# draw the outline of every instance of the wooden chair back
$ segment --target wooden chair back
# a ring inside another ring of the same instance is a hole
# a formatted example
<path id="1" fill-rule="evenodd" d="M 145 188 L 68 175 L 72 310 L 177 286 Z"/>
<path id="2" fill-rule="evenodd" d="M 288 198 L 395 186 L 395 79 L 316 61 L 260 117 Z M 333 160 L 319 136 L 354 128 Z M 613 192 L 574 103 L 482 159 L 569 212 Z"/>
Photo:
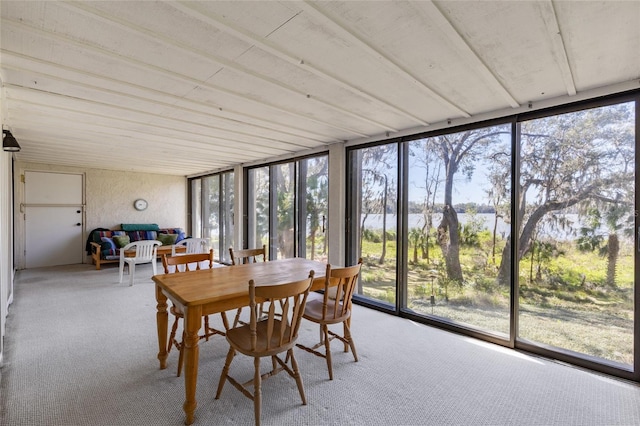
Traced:
<path id="1" fill-rule="evenodd" d="M 209 253 L 198 253 L 182 254 L 175 256 L 169 256 L 163 253 L 162 260 L 165 274 L 174 273 L 182 273 L 201 269 L 201 263 L 206 263 L 210 270 L 213 266 L 213 249 L 209 249 Z M 180 376 L 182 371 L 184 351 L 184 340 L 176 338 L 178 324 L 179 320 L 184 318 L 184 314 L 181 308 L 172 304 L 170 311 L 175 318 L 170 334 L 167 351 L 168 354 L 174 345 L 180 352 L 178 363 L 177 376 Z M 224 336 L 227 332 L 209 326 L 209 315 L 204 315 L 204 334 L 199 335 L 199 339 L 204 339 L 208 341 L 211 336 L 218 334 Z M 228 330 L 228 322 L 225 311 L 221 313 L 224 329 Z M 179 270 L 181 266 L 184 266 L 184 271 Z"/>
<path id="2" fill-rule="evenodd" d="M 239 250 L 235 250 L 230 247 L 229 251 L 231 259 L 233 265 L 252 263 L 258 262 L 260 257 L 262 257 L 262 261 L 265 262 L 267 261 L 266 252 L 266 245 L 263 245 L 262 248 L 245 249 Z"/>
<path id="3" fill-rule="evenodd" d="M 352 297 L 356 287 L 362 264 L 362 259 L 360 259 L 358 264 L 348 267 L 331 269 L 331 265 L 327 265 L 322 310 L 322 321 L 341 322 L 350 316 L 350 312 L 352 307 Z"/>
<path id="4" fill-rule="evenodd" d="M 174 266 L 174 273 L 184 272 L 201 269 L 200 264 L 202 262 L 208 262 L 208 267 L 210 270 L 213 266 L 213 249 L 210 249 L 208 253 L 195 253 L 173 256 L 163 255 L 162 262 L 164 269 L 164 273 L 167 274 L 171 273 L 170 266 Z M 184 265 L 184 271 L 180 271 L 180 266 Z"/>
<path id="5" fill-rule="evenodd" d="M 249 327 L 251 342 L 251 348 L 252 356 L 256 357 L 267 356 L 285 351 L 293 346 L 297 338 L 310 287 L 315 273 L 311 271 L 307 279 L 276 285 L 256 286 L 254 280 L 250 280 L 249 285 L 250 306 L 251 312 Z M 267 314 L 267 318 L 259 321 L 260 316 L 264 315 L 258 307 L 263 300 L 271 301 Z M 281 312 L 276 312 L 276 306 L 280 307 Z"/>

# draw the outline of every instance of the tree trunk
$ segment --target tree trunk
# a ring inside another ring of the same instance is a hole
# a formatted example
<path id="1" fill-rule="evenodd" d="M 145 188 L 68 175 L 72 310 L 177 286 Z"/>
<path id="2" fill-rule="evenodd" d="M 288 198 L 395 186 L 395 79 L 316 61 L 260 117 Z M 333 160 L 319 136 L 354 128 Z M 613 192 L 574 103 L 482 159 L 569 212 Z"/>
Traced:
<path id="1" fill-rule="evenodd" d="M 316 237 L 316 227 L 312 227 L 310 238 L 311 238 L 311 255 L 310 259 L 315 259 L 315 255 Z"/>
<path id="2" fill-rule="evenodd" d="M 497 278 L 499 285 L 504 286 L 509 286 L 511 277 L 511 238 L 508 238 L 506 242 L 505 246 L 503 250 L 502 259 L 500 264 Z"/>
<path id="3" fill-rule="evenodd" d="M 438 227 L 438 242 L 442 251 L 445 260 L 447 275 L 449 279 L 460 283 L 464 280 L 459 259 L 459 248 L 458 219 L 457 214 L 452 206 L 446 205 L 443 211 L 442 221 Z"/>
<path id="4" fill-rule="evenodd" d="M 530 269 L 529 280 L 530 284 L 533 284 L 534 280 L 533 279 L 534 259 L 535 251 L 535 242 L 531 244 L 530 263 Z"/>
<path id="5" fill-rule="evenodd" d="M 609 235 L 608 240 L 607 263 L 607 285 L 614 287 L 616 286 L 616 273 L 617 261 L 619 253 L 620 246 L 619 241 L 617 234 L 614 233 Z"/>
<path id="6" fill-rule="evenodd" d="M 426 221 L 422 229 L 422 236 L 421 240 L 422 250 L 422 259 L 427 261 L 428 265 L 430 262 L 429 244 L 430 242 L 430 233 L 431 225 L 430 227 L 431 219 L 428 226 Z"/>
<path id="7" fill-rule="evenodd" d="M 378 263 L 383 264 L 385 259 L 386 253 L 386 245 L 387 241 L 386 230 L 386 219 L 387 211 L 386 213 L 387 199 L 387 186 L 386 175 L 385 180 L 383 200 L 383 207 L 382 205 L 383 213 L 383 218 L 382 241 L 382 249 L 381 256 Z"/>
<path id="8" fill-rule="evenodd" d="M 494 266 L 496 263 L 495 255 L 496 249 L 497 229 L 499 214 L 496 212 L 494 219 L 494 223 L 492 235 L 492 262 Z"/>

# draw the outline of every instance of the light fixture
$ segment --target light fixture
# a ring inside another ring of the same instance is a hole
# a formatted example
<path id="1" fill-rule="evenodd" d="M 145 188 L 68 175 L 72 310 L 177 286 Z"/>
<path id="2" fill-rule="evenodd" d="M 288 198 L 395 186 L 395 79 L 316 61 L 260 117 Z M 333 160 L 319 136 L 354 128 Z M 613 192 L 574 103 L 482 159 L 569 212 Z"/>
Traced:
<path id="1" fill-rule="evenodd" d="M 21 148 L 14 136 L 13 136 L 9 130 L 3 130 L 3 149 L 4 151 L 13 152 L 17 152 L 21 150 Z"/>

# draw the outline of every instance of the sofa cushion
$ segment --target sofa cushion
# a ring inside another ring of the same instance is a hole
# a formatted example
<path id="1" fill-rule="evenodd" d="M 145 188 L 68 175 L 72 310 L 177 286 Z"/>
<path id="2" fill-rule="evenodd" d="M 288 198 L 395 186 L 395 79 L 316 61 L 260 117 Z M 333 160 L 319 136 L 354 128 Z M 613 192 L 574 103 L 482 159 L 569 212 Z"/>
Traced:
<path id="1" fill-rule="evenodd" d="M 101 258 L 108 260 L 117 259 L 119 255 L 119 245 L 114 239 L 115 236 L 129 236 L 129 242 L 145 240 L 158 240 L 158 236 L 161 232 L 164 235 L 176 235 L 175 241 L 169 244 L 174 244 L 186 238 L 186 235 L 182 228 L 166 228 L 158 231 L 148 230 L 125 231 L 121 230 L 93 230 L 91 237 L 91 241 L 101 245 Z M 103 240 L 104 237 L 108 240 Z"/>
<path id="2" fill-rule="evenodd" d="M 112 237 L 117 247 L 118 248 L 122 248 L 124 247 L 131 242 L 129 236 L 127 235 L 116 235 Z"/>
<path id="3" fill-rule="evenodd" d="M 167 234 L 159 233 L 157 236 L 157 240 L 161 242 L 163 246 L 166 246 L 175 244 L 178 236 L 178 234 Z"/>
<path id="4" fill-rule="evenodd" d="M 129 236 L 131 242 L 137 241 L 152 240 L 156 240 L 157 238 L 157 232 L 155 231 L 127 231 L 125 234 Z"/>
<path id="5" fill-rule="evenodd" d="M 112 237 L 103 237 L 105 236 L 101 237 L 101 252 L 103 256 L 112 256 L 116 255 L 116 245 Z"/>
<path id="6" fill-rule="evenodd" d="M 92 241 L 99 244 L 102 243 L 102 237 L 111 238 L 113 237 L 112 231 L 94 231 L 92 237 Z"/>
<path id="7" fill-rule="evenodd" d="M 113 236 L 120 235 L 125 235 L 125 231 L 114 231 L 110 230 L 108 231 L 94 231 L 92 236 L 94 242 L 99 244 L 102 243 L 101 237 L 102 238 L 103 237 L 112 238 Z"/>

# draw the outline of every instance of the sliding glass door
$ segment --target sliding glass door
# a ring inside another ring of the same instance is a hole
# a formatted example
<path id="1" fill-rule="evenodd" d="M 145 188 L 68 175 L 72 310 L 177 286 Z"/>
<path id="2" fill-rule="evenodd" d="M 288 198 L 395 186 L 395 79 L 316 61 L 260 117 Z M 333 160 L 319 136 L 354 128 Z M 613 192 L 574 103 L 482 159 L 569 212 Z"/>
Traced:
<path id="1" fill-rule="evenodd" d="M 405 213 L 407 228 L 407 273 L 406 277 L 407 295 L 406 307 L 416 313 L 437 316 L 508 338 L 510 323 L 510 298 L 509 263 L 504 261 L 503 252 L 510 238 L 511 150 L 511 124 L 503 124 L 498 126 L 482 127 L 407 142 L 408 166 L 408 209 Z M 505 268 L 505 280 L 498 279 L 500 268 Z"/>
<path id="2" fill-rule="evenodd" d="M 221 262 L 230 262 L 228 250 L 233 241 L 234 221 L 234 173 L 230 171 L 190 180 L 191 208 L 191 235 L 196 237 L 209 239 L 210 247 L 214 249 L 214 257 Z"/>
<path id="3" fill-rule="evenodd" d="M 325 236 L 328 201 L 328 155 L 320 155 L 290 161 L 246 169 L 247 219 L 246 230 L 246 247 L 255 247 L 268 246 L 269 259 L 281 259 L 295 257 L 303 257 L 319 260 L 327 258 L 327 244 Z"/>
<path id="4" fill-rule="evenodd" d="M 321 156 L 308 158 L 298 162 L 298 199 L 300 199 L 298 216 L 299 234 L 302 238 L 298 250 L 298 256 L 320 261 L 327 261 L 328 251 L 326 236 L 328 211 L 328 156 Z"/>
<path id="5" fill-rule="evenodd" d="M 246 173 L 247 178 L 245 184 L 247 189 L 246 208 L 247 226 L 248 232 L 245 232 L 246 246 L 241 248 L 258 248 L 266 245 L 268 254 L 269 246 L 270 204 L 270 178 L 269 167 L 249 168 Z"/>
<path id="6" fill-rule="evenodd" d="M 355 264 L 358 258 L 362 258 L 364 265 L 356 294 L 387 306 L 390 309 L 395 308 L 397 296 L 397 258 L 396 254 L 397 240 L 398 149 L 398 144 L 386 144 L 349 151 L 350 185 L 349 197 L 351 210 L 349 231 L 351 252 L 349 264 Z"/>
<path id="7" fill-rule="evenodd" d="M 509 117 L 500 120 L 394 139 L 389 142 L 347 147 L 348 175 L 347 198 L 347 263 L 363 257 L 364 265 L 356 299 L 360 302 L 507 346 L 527 350 L 627 378 L 640 379 L 638 345 L 637 278 L 639 241 L 637 217 L 640 205 L 635 196 L 637 188 L 638 96 L 632 94 Z"/>
<path id="8" fill-rule="evenodd" d="M 529 120 L 521 123 L 521 137 L 518 251 L 520 304 L 518 338 L 541 346 L 617 364 L 629 369 L 633 368 L 634 352 L 635 225 L 635 144 L 635 103 L 629 102 Z"/>

